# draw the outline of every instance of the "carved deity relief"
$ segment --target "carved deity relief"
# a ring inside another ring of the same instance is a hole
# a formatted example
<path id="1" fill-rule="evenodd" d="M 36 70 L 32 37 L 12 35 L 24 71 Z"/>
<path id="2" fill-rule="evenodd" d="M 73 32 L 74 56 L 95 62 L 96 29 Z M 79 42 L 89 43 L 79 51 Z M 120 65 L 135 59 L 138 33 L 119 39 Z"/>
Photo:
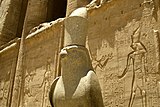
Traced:
<path id="1" fill-rule="evenodd" d="M 146 56 L 147 50 L 143 43 L 140 40 L 141 32 L 140 34 L 140 29 L 139 27 L 134 31 L 133 35 L 131 35 L 132 42 L 131 44 L 131 48 L 134 50 L 130 52 L 127 57 L 127 62 L 126 66 L 123 71 L 122 75 L 118 76 L 120 78 L 124 77 L 129 70 L 130 66 L 131 66 L 133 74 L 131 75 L 133 75 L 131 87 L 131 93 L 129 101 L 128 107 L 133 107 L 133 103 L 136 95 L 137 94 L 137 90 L 139 90 L 141 95 L 142 101 L 142 107 L 146 107 L 147 106 L 146 99 L 146 80 L 145 82 L 146 78 L 147 67 L 146 64 Z"/>
<path id="2" fill-rule="evenodd" d="M 31 82 L 33 82 L 33 78 L 35 74 L 33 74 L 27 73 L 25 79 L 25 88 L 26 86 L 25 90 L 25 94 L 29 97 L 33 96 L 32 95 L 32 94 Z"/>
<path id="3" fill-rule="evenodd" d="M 156 42 L 159 40 L 157 31 L 150 28 L 148 32 L 142 33 L 143 31 L 144 30 L 142 25 L 138 25 L 140 27 L 136 27 L 137 25 L 132 25 L 132 26 L 135 30 L 132 31 L 134 33 L 130 33 L 131 31 L 129 31 L 129 32 L 131 36 L 130 35 L 131 42 L 122 42 L 123 44 L 121 45 L 117 45 L 119 55 L 121 52 L 121 54 L 125 53 L 124 51 L 123 53 L 121 46 L 124 47 L 125 45 L 124 43 L 127 43 L 130 48 L 131 49 L 126 49 L 126 52 L 128 51 L 128 53 L 126 56 L 126 61 L 123 61 L 127 64 L 119 68 L 119 72 L 121 72 L 118 77 L 120 79 L 119 81 L 123 80 L 128 81 L 131 87 L 129 88 L 124 89 L 130 91 L 130 94 L 128 98 L 126 98 L 130 101 L 124 104 L 128 107 L 140 106 L 141 107 L 148 107 L 155 106 L 159 105 L 158 94 L 157 88 L 158 89 L 157 81 L 159 76 L 158 71 L 159 73 L 158 68 L 159 68 L 156 64 L 158 61 L 159 63 L 159 49 L 159 42 Z M 117 39 L 117 44 L 121 44 L 121 40 Z M 121 64 L 118 65 L 122 65 L 122 61 L 119 60 L 119 61 Z M 139 96 L 140 97 L 139 102 L 137 98 L 137 97 Z M 123 35 L 125 35 L 123 33 L 118 36 Z M 118 56 L 118 60 L 119 59 L 121 56 Z M 125 85 L 128 82 L 124 82 Z M 129 78 L 131 79 L 126 79 Z M 139 103 L 136 102 L 138 101 Z"/>
<path id="4" fill-rule="evenodd" d="M 43 87 L 43 94 L 42 103 L 42 107 L 50 107 L 49 99 L 49 95 L 48 97 L 49 93 L 48 95 L 50 89 L 51 83 L 50 85 L 52 75 L 51 77 L 51 63 L 50 62 L 52 61 L 48 60 L 46 66 L 46 70 L 44 74 L 43 80 L 41 84 L 40 88 Z"/>
<path id="5" fill-rule="evenodd" d="M 25 79 L 25 101 L 24 103 L 25 107 L 32 106 L 37 107 L 41 106 L 39 107 L 51 107 L 49 101 L 49 96 L 48 92 L 49 94 L 50 85 L 52 74 L 51 72 L 53 72 L 51 68 L 52 68 L 51 65 L 51 60 L 49 57 L 48 59 L 45 66 L 41 67 L 42 68 L 37 68 L 34 70 L 30 72 L 27 71 Z M 33 102 L 34 100 L 34 104 Z"/>

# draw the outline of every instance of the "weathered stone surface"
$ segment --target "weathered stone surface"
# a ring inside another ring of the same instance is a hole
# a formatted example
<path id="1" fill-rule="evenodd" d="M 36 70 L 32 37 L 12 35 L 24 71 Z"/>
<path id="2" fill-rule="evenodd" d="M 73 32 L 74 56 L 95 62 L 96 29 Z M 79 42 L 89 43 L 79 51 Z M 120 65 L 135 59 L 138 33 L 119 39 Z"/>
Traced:
<path id="1" fill-rule="evenodd" d="M 16 67 L 18 52 L 19 45 L 19 41 L 14 41 L 16 42 L 12 42 L 12 44 L 4 48 L 0 51 L 0 69 L 1 67 L 0 72 L 0 107 L 10 107 L 12 94 L 12 85 L 14 84 L 14 80 L 13 82 Z"/>
<path id="2" fill-rule="evenodd" d="M 0 46 L 8 42 L 16 37 L 17 37 L 17 31 L 19 23 L 20 16 L 21 12 L 22 0 L 1 0 L 0 3 Z"/>
<path id="3" fill-rule="evenodd" d="M 61 46 L 61 39 L 63 35 L 63 22 L 59 22 L 54 24 L 50 27 L 47 29 L 42 30 L 44 31 L 39 32 L 35 35 L 29 36 L 26 40 L 26 47 L 24 64 L 25 66 L 25 77 L 24 92 L 22 96 L 24 97 L 23 104 L 24 107 L 40 107 L 38 106 L 45 107 L 50 107 L 49 99 L 48 94 L 49 96 L 49 92 L 50 86 L 53 80 L 52 78 L 55 78 L 58 74 L 58 53 Z"/>
<path id="4" fill-rule="evenodd" d="M 87 48 L 89 49 L 89 53 L 92 60 L 93 67 L 98 77 L 102 91 L 103 99 L 105 107 L 141 107 L 146 104 L 145 107 L 159 107 L 160 103 L 160 63 L 160 34 L 159 36 L 160 28 L 160 0 L 102 0 L 101 5 L 97 6 L 93 5 L 93 7 L 88 9 L 88 18 L 89 24 L 88 35 L 86 39 Z M 27 21 L 26 22 L 27 33 L 34 27 L 29 36 L 27 36 L 26 43 L 26 48 L 24 58 L 24 63 L 25 79 L 22 89 L 21 105 L 25 107 L 36 107 L 43 106 L 41 107 L 51 106 L 49 103 L 48 94 L 47 94 L 51 84 L 52 78 L 61 74 L 59 71 L 60 66 L 58 54 L 63 45 L 63 22 L 58 22 L 53 26 L 46 27 L 48 23 L 43 24 L 38 27 L 35 27 L 45 20 L 46 13 L 45 12 L 46 2 L 42 0 L 42 4 L 35 4 L 40 1 L 30 1 L 30 7 Z M 10 107 L 13 90 L 11 88 L 13 85 L 13 79 L 17 61 L 17 57 L 19 46 L 9 43 L 0 48 L 0 107 Z M 0 14 L 5 17 L 0 17 L 0 33 L 5 24 L 9 23 L 9 27 L 5 30 L 10 34 L 6 35 L 13 36 L 8 30 L 15 32 L 17 20 L 9 20 L 8 22 L 6 11 L 10 9 L 8 6 L 11 2 L 8 0 L 0 0 Z M 15 14 L 10 14 L 13 19 L 17 19 Z M 131 101 L 131 94 L 135 94 L 135 98 Z M 13 12 L 7 11 L 13 13 L 18 12 L 11 6 Z M 39 9 L 43 3 L 42 10 Z M 133 104 L 129 105 L 129 102 L 133 102 Z M 16 5 L 19 5 L 19 1 Z M 136 77 L 133 77 L 134 73 Z M 146 103 L 144 102 L 146 97 Z"/>
<path id="5" fill-rule="evenodd" d="M 102 90 L 104 103 L 106 107 L 109 106 L 114 107 L 118 106 L 123 107 L 151 107 L 153 106 L 158 107 L 160 104 L 160 100 L 158 97 L 158 82 L 160 78 L 159 75 L 159 39 L 159 27 L 157 18 L 159 18 L 158 1 L 154 1 L 136 0 L 132 1 L 128 0 L 122 0 L 120 1 L 114 0 L 105 4 L 98 9 L 94 9 L 89 11 L 89 28 L 88 39 L 87 43 L 90 50 L 91 55 L 94 68 L 99 78 Z"/>

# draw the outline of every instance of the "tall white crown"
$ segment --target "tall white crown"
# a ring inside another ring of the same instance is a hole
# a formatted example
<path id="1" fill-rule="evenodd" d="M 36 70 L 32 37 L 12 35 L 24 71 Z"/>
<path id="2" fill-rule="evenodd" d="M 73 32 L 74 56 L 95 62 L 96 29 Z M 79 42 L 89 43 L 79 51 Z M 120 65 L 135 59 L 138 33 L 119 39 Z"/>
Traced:
<path id="1" fill-rule="evenodd" d="M 87 11 L 88 10 L 84 7 L 80 8 L 79 8 L 72 12 L 70 16 L 69 17 L 65 19 L 64 23 L 65 27 L 64 42 L 64 47 L 72 45 L 78 45 L 85 46 L 87 33 L 88 29 Z"/>

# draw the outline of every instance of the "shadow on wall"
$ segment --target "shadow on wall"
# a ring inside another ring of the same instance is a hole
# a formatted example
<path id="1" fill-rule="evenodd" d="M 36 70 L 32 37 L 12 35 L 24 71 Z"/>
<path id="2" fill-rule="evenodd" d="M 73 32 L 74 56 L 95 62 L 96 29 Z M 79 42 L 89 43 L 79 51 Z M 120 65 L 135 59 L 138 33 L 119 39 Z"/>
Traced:
<path id="1" fill-rule="evenodd" d="M 102 47 L 103 40 L 105 40 L 108 42 L 108 46 L 111 48 L 114 48 L 115 46 L 115 31 L 119 30 L 123 28 L 130 22 L 134 19 L 137 21 L 138 21 L 141 19 L 143 10 L 143 6 L 141 4 L 145 1 L 143 0 L 139 0 L 133 1 L 127 0 L 115 1 L 117 0 L 108 3 L 105 3 L 106 6 L 103 6 L 93 12 L 92 13 L 92 9 L 89 13 L 89 27 L 90 25 L 88 36 L 88 40 L 90 48 L 93 54 L 95 55 L 96 53 L 97 47 L 99 50 L 101 46 Z M 93 40 L 95 43 L 96 41 L 96 45 L 92 45 Z"/>

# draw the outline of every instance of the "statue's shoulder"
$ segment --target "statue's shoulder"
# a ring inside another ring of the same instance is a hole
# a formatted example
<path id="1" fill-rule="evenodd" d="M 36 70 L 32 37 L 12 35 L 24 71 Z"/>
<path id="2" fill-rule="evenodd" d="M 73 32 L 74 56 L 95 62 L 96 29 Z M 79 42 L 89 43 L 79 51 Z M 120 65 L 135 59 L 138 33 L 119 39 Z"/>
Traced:
<path id="1" fill-rule="evenodd" d="M 56 85 L 60 77 L 56 77 L 53 81 L 50 89 L 49 96 L 50 102 L 52 106 L 53 107 L 54 107 L 53 104 L 52 100 L 53 102 L 53 95 L 55 88 Z"/>
<path id="2" fill-rule="evenodd" d="M 93 78 L 97 77 L 96 73 L 94 72 L 96 71 L 90 70 L 89 70 L 87 74 L 87 77 Z"/>
<path id="3" fill-rule="evenodd" d="M 98 78 L 95 72 L 96 71 L 91 70 L 87 73 L 87 77 L 90 79 L 90 83 L 94 82 L 98 82 Z"/>
<path id="4" fill-rule="evenodd" d="M 99 82 L 98 77 L 94 71 L 92 70 L 90 70 L 87 75 L 89 77 L 90 81 L 90 91 L 91 95 L 90 93 L 91 97 L 91 107 L 104 107 L 103 102 L 101 90 Z"/>

